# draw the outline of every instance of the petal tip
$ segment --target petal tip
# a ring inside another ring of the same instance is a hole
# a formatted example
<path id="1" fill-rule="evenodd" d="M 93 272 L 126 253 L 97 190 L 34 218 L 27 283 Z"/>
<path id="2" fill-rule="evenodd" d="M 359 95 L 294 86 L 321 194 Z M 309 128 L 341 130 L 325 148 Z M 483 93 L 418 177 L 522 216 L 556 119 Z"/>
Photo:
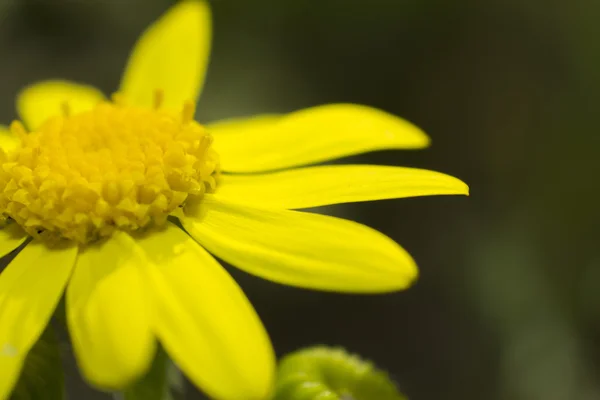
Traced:
<path id="1" fill-rule="evenodd" d="M 168 20 L 172 23 L 179 23 L 198 24 L 199 27 L 210 25 L 212 18 L 211 9 L 209 3 L 204 0 L 185 0 L 178 3 L 168 10 L 166 14 L 160 19 L 164 21 Z"/>
<path id="2" fill-rule="evenodd" d="M 426 148 L 430 147 L 432 143 L 432 139 L 423 131 L 417 128 L 420 134 L 420 148 Z"/>
<path id="3" fill-rule="evenodd" d="M 141 361 L 133 358 L 122 364 L 115 364 L 108 368 L 93 360 L 85 359 L 80 355 L 84 350 L 80 348 L 76 350 L 76 358 L 78 367 L 87 382 L 92 386 L 101 390 L 122 390 L 130 386 L 146 374 L 150 367 L 156 346 L 153 337 L 148 345 L 149 351 L 145 352 L 141 357 Z M 142 341 L 148 342 L 147 338 L 142 339 Z"/>
<path id="4" fill-rule="evenodd" d="M 39 81 L 29 84 L 20 89 L 17 94 L 17 105 L 28 99 L 24 96 L 34 96 L 39 93 L 45 94 L 49 91 L 53 91 L 57 92 L 65 89 L 76 90 L 86 89 L 95 92 L 101 97 L 103 97 L 100 91 L 93 86 L 56 78 L 57 79 L 51 79 Z"/>
<path id="5" fill-rule="evenodd" d="M 454 178 L 456 183 L 455 187 L 456 191 L 456 194 L 460 195 L 464 195 L 468 197 L 470 196 L 470 187 L 463 181 L 457 178 Z"/>
<path id="6" fill-rule="evenodd" d="M 386 283 L 388 286 L 388 290 L 382 290 L 382 292 L 393 292 L 406 290 L 415 284 L 419 276 L 419 269 L 413 257 L 403 248 L 399 245 L 397 245 L 399 251 L 397 262 L 398 267 L 386 277 Z"/>
<path id="7" fill-rule="evenodd" d="M 210 21 L 211 14 L 211 10 L 210 6 L 208 2 L 204 0 L 185 0 L 179 2 L 170 9 L 165 16 L 169 15 L 176 16 L 176 18 L 185 18 L 189 16 L 201 22 L 205 22 Z"/>
<path id="8" fill-rule="evenodd" d="M 402 269 L 401 275 L 399 277 L 398 281 L 397 290 L 404 290 L 409 288 L 414 285 L 417 281 L 419 276 L 419 270 L 415 262 L 411 259 L 412 262 Z"/>
<path id="9" fill-rule="evenodd" d="M 446 193 L 439 193 L 442 194 L 459 195 L 470 196 L 470 188 L 465 182 L 460 179 L 450 175 L 442 174 L 447 182 L 447 186 L 448 190 Z"/>
<path id="10" fill-rule="evenodd" d="M 396 263 L 390 264 L 390 268 L 380 272 L 377 277 L 373 277 L 374 280 L 369 283 L 367 280 L 363 281 L 362 288 L 357 288 L 349 292 L 372 294 L 379 294 L 392 293 L 406 290 L 412 286 L 417 282 L 419 275 L 419 270 L 417 265 L 413 258 L 403 248 L 398 245 L 400 251 L 397 255 Z"/>
<path id="11" fill-rule="evenodd" d="M 409 121 L 403 119 L 399 117 L 395 117 L 404 125 L 408 125 L 411 129 L 413 134 L 413 141 L 414 149 L 421 149 L 430 147 L 432 143 L 432 139 L 424 130 L 420 128 L 416 125 Z"/>
<path id="12" fill-rule="evenodd" d="M 463 183 L 464 185 L 464 192 L 463 194 L 468 197 L 470 196 L 470 188 L 467 184 Z"/>
<path id="13" fill-rule="evenodd" d="M 104 96 L 100 90 L 92 86 L 58 79 L 53 79 L 37 82 L 27 85 L 18 92 L 16 100 L 16 107 L 20 118 L 29 130 L 35 130 L 51 117 L 59 115 L 63 112 L 62 106 L 68 102 L 69 107 L 75 112 L 80 112 L 91 108 L 104 99 Z"/>

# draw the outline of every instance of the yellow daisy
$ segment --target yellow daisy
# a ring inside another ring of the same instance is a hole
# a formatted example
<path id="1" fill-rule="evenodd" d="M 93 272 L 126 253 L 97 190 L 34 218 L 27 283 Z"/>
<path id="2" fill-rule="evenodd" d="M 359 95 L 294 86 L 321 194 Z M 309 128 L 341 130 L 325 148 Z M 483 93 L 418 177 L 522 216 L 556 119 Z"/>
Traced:
<path id="1" fill-rule="evenodd" d="M 26 244 L 0 275 L 0 398 L 6 398 L 16 382 L 26 356 L 49 321 L 61 297 L 65 292 L 67 323 L 79 366 L 89 383 L 106 390 L 119 390 L 141 377 L 150 365 L 158 341 L 178 366 L 196 384 L 216 399 L 264 399 L 273 388 L 274 356 L 267 334 L 245 295 L 210 253 L 247 272 L 283 284 L 340 292 L 383 292 L 405 289 L 418 274 L 413 260 L 401 247 L 381 233 L 354 222 L 295 210 L 331 204 L 439 194 L 467 194 L 468 187 L 456 178 L 427 170 L 365 165 L 305 166 L 337 158 L 380 149 L 422 148 L 428 144 L 428 137 L 412 124 L 384 112 L 364 106 L 345 104 L 324 105 L 279 116 L 271 115 L 225 121 L 203 126 L 194 121 L 195 105 L 205 75 L 210 45 L 210 8 L 204 1 L 183 1 L 174 7 L 144 33 L 130 56 L 118 93 L 109 100 L 92 87 L 61 81 L 44 82 L 27 87 L 18 97 L 17 108 L 25 127 L 17 121 L 0 133 L 0 209 L 1 213 L 0 256 Z"/>

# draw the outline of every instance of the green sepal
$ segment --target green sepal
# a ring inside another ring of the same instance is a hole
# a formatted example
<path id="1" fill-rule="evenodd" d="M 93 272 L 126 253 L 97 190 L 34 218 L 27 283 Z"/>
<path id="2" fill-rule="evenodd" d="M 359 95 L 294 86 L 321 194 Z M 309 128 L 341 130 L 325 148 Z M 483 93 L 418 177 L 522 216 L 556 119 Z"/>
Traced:
<path id="1" fill-rule="evenodd" d="M 324 400 L 406 400 L 386 373 L 378 369 L 371 363 L 363 360 L 359 356 L 348 354 L 344 349 L 319 346 L 298 351 L 290 354 L 283 358 L 279 366 L 276 388 L 275 400 L 311 400 L 315 399 Z"/>
<path id="2" fill-rule="evenodd" d="M 11 396 L 11 400 L 35 400 L 39 399 L 52 400 L 63 400 L 65 396 L 63 366 L 60 351 L 59 342 L 52 326 L 48 326 L 45 330 L 40 338 L 27 355 L 23 369 L 19 380 Z"/>

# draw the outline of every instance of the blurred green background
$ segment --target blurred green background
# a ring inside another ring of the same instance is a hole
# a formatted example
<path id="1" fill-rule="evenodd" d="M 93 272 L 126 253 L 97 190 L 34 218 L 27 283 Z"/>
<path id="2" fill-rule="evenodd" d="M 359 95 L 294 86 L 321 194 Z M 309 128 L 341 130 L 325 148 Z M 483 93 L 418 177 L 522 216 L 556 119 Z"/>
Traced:
<path id="1" fill-rule="evenodd" d="M 600 399 L 600 132 L 598 128 L 600 97 L 600 2 L 529 0 L 252 0 L 214 0 L 213 5 L 215 30 L 211 66 L 197 114 L 201 121 L 266 112 L 284 112 L 328 102 L 361 102 L 400 115 L 422 127 L 434 139 L 432 148 L 422 151 L 371 153 L 348 161 L 420 167 L 443 171 L 464 179 L 471 187 L 472 197 L 431 197 L 332 207 L 325 211 L 363 222 L 391 236 L 413 254 L 422 269 L 418 284 L 406 292 L 372 297 L 326 294 L 279 286 L 231 269 L 260 314 L 280 355 L 316 343 L 341 345 L 375 361 L 391 373 L 411 399 L 584 400 Z M 14 96 L 22 86 L 40 79 L 63 78 L 92 83 L 109 93 L 116 89 L 127 54 L 140 32 L 174 2 L 167 0 L 0 0 L 0 121 L 7 123 L 15 117 Z M 83 389 L 72 372 L 69 383 L 76 392 Z"/>

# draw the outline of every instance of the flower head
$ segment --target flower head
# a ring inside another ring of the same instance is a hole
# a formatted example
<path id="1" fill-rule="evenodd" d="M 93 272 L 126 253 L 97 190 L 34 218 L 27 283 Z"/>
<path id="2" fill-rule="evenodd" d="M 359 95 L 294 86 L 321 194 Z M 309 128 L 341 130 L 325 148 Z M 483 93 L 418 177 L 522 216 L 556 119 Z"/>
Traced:
<path id="1" fill-rule="evenodd" d="M 211 396 L 221 399 L 264 399 L 273 388 L 274 356 L 267 334 L 243 292 L 210 253 L 250 273 L 276 282 L 315 289 L 346 292 L 383 292 L 403 289 L 416 279 L 417 269 L 410 255 L 388 237 L 356 222 L 293 210 L 349 202 L 439 194 L 467 194 L 467 186 L 458 179 L 440 173 L 409 168 L 363 165 L 305 166 L 341 157 L 381 149 L 421 148 L 428 144 L 427 136 L 410 123 L 382 111 L 360 105 L 336 104 L 315 107 L 280 116 L 269 115 L 202 125 L 194 121 L 195 102 L 203 82 L 210 44 L 210 13 L 206 2 L 189 0 L 175 6 L 143 34 L 129 59 L 119 91 L 110 100 L 93 87 L 61 81 L 42 82 L 28 87 L 18 96 L 17 105 L 23 123 L 14 122 L 9 129 L 0 129 L 0 256 L 22 249 L 0 275 L 0 398 L 7 397 L 16 381 L 27 354 L 44 329 L 65 291 L 67 323 L 79 366 L 90 383 L 105 389 L 120 389 L 138 379 L 148 369 L 158 341 L 187 376 Z"/>
<path id="2" fill-rule="evenodd" d="M 204 193 L 215 189 L 219 163 L 217 156 L 211 146 L 212 138 L 204 128 L 193 120 L 193 104 L 187 103 L 179 115 L 161 110 L 159 97 L 154 108 L 134 107 L 106 102 L 99 103 L 93 109 L 71 116 L 66 102 L 65 115 L 50 118 L 34 132 L 27 134 L 18 122 L 12 125 L 12 133 L 20 138 L 20 146 L 13 151 L 0 154 L 4 169 L 0 171 L 0 184 L 4 189 L 0 196 L 0 208 L 3 212 L 3 218 L 13 220 L 32 237 L 48 241 L 67 239 L 80 244 L 86 244 L 112 235 L 116 230 L 133 232 L 161 225 L 191 198 L 200 199 Z"/>

